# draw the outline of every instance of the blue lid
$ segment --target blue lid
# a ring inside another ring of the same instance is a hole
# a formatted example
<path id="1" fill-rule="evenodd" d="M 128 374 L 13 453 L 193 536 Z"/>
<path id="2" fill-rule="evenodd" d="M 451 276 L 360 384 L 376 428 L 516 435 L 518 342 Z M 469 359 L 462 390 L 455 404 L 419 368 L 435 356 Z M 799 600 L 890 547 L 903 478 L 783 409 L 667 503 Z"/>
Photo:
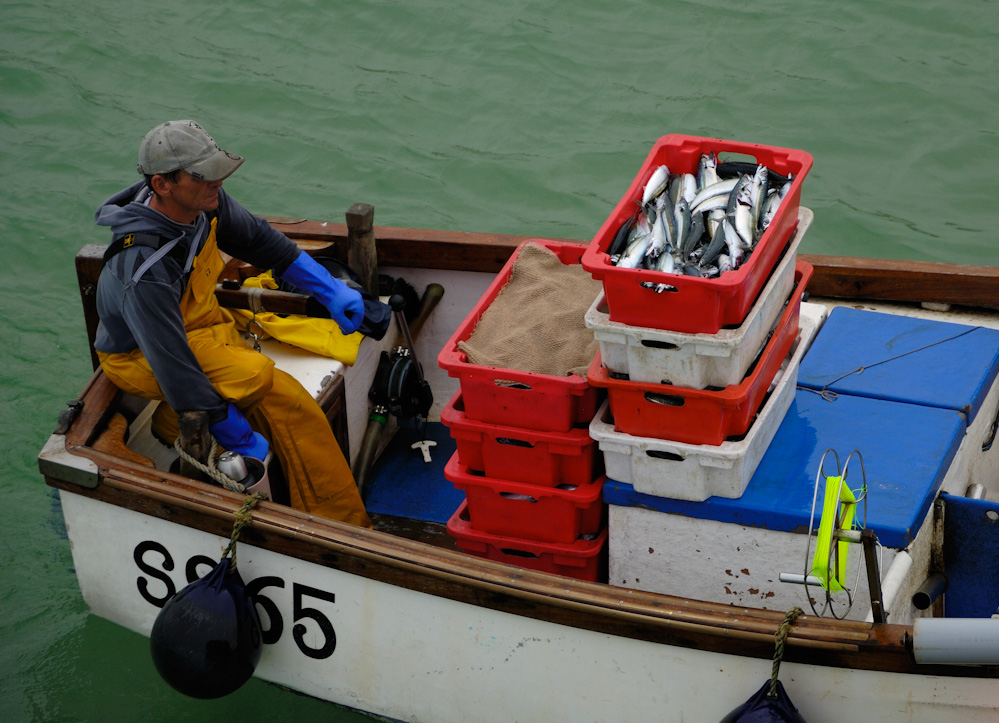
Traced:
<path id="1" fill-rule="evenodd" d="M 965 414 L 970 425 L 988 393 L 999 370 L 999 331 L 984 328 L 836 306 L 831 312 L 802 361 L 799 371 L 798 385 L 815 389 L 827 388 L 839 394 L 849 394 L 957 410 Z"/>
<path id="2" fill-rule="evenodd" d="M 845 395 L 828 402 L 813 391 L 797 389 L 795 399 L 741 498 L 735 499 L 712 497 L 700 503 L 640 494 L 628 484 L 608 479 L 604 489 L 605 502 L 614 505 L 643 507 L 664 512 L 783 531 L 808 532 L 815 480 L 822 456 L 828 448 L 837 451 L 841 466 L 853 450 L 860 450 L 869 490 L 866 526 L 873 530 L 885 547 L 902 548 L 914 538 L 965 434 L 965 424 L 958 411 Z M 850 462 L 848 482 L 852 490 L 860 487 L 864 476 L 856 459 Z M 827 475 L 836 474 L 835 457 L 829 456 L 824 467 Z M 863 506 L 859 504 L 856 517 L 858 524 L 863 522 Z M 821 508 L 822 492 L 820 488 L 817 513 Z"/>

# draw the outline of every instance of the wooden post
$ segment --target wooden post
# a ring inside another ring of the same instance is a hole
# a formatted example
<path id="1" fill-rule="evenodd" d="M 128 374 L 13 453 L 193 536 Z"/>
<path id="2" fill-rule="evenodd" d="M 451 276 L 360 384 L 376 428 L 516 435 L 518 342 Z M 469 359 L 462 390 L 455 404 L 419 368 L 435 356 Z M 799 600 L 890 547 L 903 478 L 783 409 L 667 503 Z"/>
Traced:
<path id="1" fill-rule="evenodd" d="M 211 448 L 211 437 L 209 432 L 208 415 L 206 411 L 187 411 L 179 414 L 178 425 L 182 448 L 193 457 L 206 465 Z M 206 481 L 210 478 L 199 469 L 181 457 L 180 462 L 180 474 L 198 480 Z"/>
<path id="2" fill-rule="evenodd" d="M 377 255 L 373 230 L 373 219 L 374 209 L 372 205 L 361 203 L 354 203 L 346 213 L 346 222 L 348 229 L 348 265 L 358 274 L 361 283 L 368 292 L 374 296 L 378 297 L 378 268 Z"/>

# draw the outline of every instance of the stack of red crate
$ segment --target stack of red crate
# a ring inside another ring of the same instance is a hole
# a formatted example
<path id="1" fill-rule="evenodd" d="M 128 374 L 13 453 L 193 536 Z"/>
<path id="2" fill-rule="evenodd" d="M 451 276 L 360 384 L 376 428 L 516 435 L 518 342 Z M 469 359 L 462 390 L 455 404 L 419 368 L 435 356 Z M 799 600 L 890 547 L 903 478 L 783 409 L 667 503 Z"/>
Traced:
<path id="1" fill-rule="evenodd" d="M 580 262 L 603 286 L 603 298 L 597 300 L 612 321 L 601 328 L 607 338 L 622 338 L 621 351 L 608 354 L 604 341 L 586 376 L 592 385 L 606 389 L 615 430 L 639 439 L 651 438 L 693 445 L 719 445 L 746 434 L 761 409 L 779 369 L 786 364 L 798 336 L 800 303 L 813 267 L 795 258 L 805 224 L 798 230 L 801 184 L 811 165 L 811 155 L 801 151 L 701 137 L 669 135 L 657 141 L 629 190 L 587 248 Z M 776 214 L 743 264 L 712 279 L 614 266 L 607 252 L 618 228 L 636 213 L 651 175 L 662 165 L 672 174 L 697 173 L 701 156 L 712 152 L 720 158 L 750 161 L 791 179 L 790 187 Z M 726 378 L 722 387 L 698 366 L 698 361 L 714 365 L 718 356 L 733 352 L 721 339 L 753 321 L 766 334 L 748 357 L 743 354 L 738 375 Z M 683 344 L 702 356 L 687 356 Z"/>
<path id="2" fill-rule="evenodd" d="M 587 428 L 602 399 L 602 391 L 579 376 L 560 377 L 471 364 L 457 344 L 470 338 L 477 322 L 510 277 L 520 246 L 437 358 L 440 366 L 459 379 L 460 388 L 440 415 L 456 442 L 456 451 L 444 470 L 446 478 L 466 493 L 466 499 L 448 523 L 448 530 L 462 551 L 500 561 L 592 581 L 604 578 L 606 565 L 606 518 L 603 492 L 602 458 Z M 585 247 L 578 244 L 533 239 L 556 253 L 564 264 L 578 263 Z"/>

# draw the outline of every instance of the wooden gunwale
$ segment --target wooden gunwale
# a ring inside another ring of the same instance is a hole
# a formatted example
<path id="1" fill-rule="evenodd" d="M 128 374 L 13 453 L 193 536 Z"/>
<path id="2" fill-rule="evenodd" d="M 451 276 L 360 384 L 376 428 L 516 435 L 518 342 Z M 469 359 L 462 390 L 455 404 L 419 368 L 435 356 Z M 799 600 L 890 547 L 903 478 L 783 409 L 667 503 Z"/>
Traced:
<path id="1" fill-rule="evenodd" d="M 942 263 L 799 254 L 799 258 L 813 265 L 815 272 L 809 284 L 809 294 L 830 298 L 920 303 L 929 302 L 961 306 L 999 309 L 999 268 Z M 531 236 L 431 230 L 375 226 L 380 265 L 498 272 L 516 247 Z M 281 224 L 278 219 L 270 219 L 273 226 L 309 249 L 345 242 L 347 235 L 346 225 L 305 221 Z M 590 240 L 558 239 L 587 245 Z"/>
<path id="2" fill-rule="evenodd" d="M 914 303 L 925 302 L 975 308 L 999 309 L 999 268 L 967 265 L 799 254 L 799 258 L 813 265 L 814 273 L 809 283 L 808 293 L 813 296 L 841 299 Z M 519 244 L 532 236 L 391 227 L 375 225 L 374 229 L 379 265 L 497 273 Z M 266 217 L 277 230 L 286 234 L 308 252 L 327 251 L 346 261 L 347 224 Z M 100 271 L 104 245 L 90 244 L 83 247 L 76 257 L 76 268 L 94 369 L 98 364 L 92 346 L 97 326 L 94 292 Z M 586 240 L 558 239 L 586 245 Z"/>

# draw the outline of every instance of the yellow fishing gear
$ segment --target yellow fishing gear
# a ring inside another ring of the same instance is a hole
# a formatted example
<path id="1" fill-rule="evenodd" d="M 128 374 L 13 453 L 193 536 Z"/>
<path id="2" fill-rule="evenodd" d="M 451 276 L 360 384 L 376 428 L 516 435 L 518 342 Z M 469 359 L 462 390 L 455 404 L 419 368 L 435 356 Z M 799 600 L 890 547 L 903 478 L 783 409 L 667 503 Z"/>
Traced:
<path id="1" fill-rule="evenodd" d="M 228 309 L 241 329 L 260 328 L 264 333 L 260 338 L 271 338 L 337 360 L 351 367 L 355 363 L 359 347 L 364 336 L 360 332 L 344 335 L 334 320 L 292 315 L 282 316 L 272 312 L 259 312 L 255 314 L 249 310 Z M 271 270 L 243 281 L 243 286 L 275 290 L 279 288 Z"/>
<path id="2" fill-rule="evenodd" d="M 850 543 L 844 540 L 838 540 L 835 552 L 832 547 L 834 535 L 840 530 L 848 530 L 852 528 L 856 505 L 856 496 L 843 481 L 842 476 L 827 476 L 822 510 L 811 574 L 820 580 L 824 588 L 831 592 L 842 592 L 846 590 L 846 579 L 848 552 Z"/>

